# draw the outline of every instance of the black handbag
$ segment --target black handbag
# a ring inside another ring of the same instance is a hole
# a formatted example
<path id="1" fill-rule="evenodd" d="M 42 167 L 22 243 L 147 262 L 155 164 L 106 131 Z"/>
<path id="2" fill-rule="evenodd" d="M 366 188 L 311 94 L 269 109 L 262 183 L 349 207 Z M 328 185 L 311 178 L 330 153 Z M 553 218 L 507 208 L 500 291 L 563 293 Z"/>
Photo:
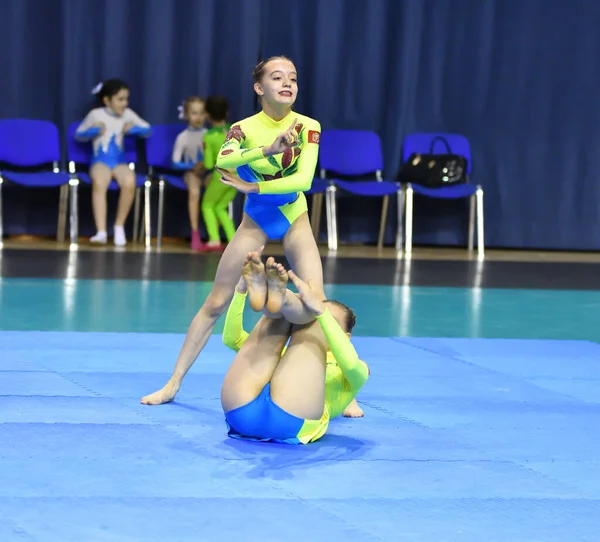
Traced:
<path id="1" fill-rule="evenodd" d="M 399 170 L 398 181 L 402 183 L 411 183 L 430 188 L 438 188 L 450 185 L 463 184 L 467 182 L 467 158 L 453 153 L 448 142 L 443 136 L 437 136 L 431 141 L 429 154 L 412 154 Z M 446 154 L 433 154 L 434 146 L 438 141 L 443 143 L 446 149 Z"/>

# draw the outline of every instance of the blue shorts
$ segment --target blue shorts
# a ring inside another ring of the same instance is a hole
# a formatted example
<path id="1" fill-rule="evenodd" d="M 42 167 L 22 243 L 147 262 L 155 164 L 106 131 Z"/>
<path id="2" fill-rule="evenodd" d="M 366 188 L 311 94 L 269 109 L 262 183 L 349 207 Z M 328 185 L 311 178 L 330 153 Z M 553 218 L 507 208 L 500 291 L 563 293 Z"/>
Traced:
<path id="1" fill-rule="evenodd" d="M 270 382 L 253 401 L 243 406 L 226 413 L 225 417 L 228 428 L 228 435 L 233 438 L 260 441 L 270 441 L 291 444 L 301 444 L 298 436 L 306 420 L 290 415 L 274 403 L 270 393 Z"/>

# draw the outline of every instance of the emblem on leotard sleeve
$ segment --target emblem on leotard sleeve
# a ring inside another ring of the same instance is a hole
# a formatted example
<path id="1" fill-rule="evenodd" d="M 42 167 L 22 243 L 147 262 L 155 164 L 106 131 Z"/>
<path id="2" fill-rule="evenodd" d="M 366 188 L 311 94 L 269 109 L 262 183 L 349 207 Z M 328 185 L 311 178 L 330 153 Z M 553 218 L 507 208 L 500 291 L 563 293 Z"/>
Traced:
<path id="1" fill-rule="evenodd" d="M 240 125 L 235 125 L 230 128 L 230 129 L 227 134 L 225 142 L 227 142 L 233 139 L 234 139 L 241 143 L 241 141 L 247 138 L 242 130 Z"/>
<path id="2" fill-rule="evenodd" d="M 319 144 L 320 142 L 320 133 L 319 131 L 309 130 L 308 135 L 308 142 L 310 143 Z"/>

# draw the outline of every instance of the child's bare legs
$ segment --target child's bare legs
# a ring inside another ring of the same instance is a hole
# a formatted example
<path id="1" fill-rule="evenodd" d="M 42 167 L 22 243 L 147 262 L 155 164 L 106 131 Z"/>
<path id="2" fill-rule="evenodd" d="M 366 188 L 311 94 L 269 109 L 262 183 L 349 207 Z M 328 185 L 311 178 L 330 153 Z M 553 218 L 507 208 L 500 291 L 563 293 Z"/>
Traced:
<path id="1" fill-rule="evenodd" d="M 269 382 L 280 360 L 282 351 L 289 337 L 292 325 L 282 319 L 271 319 L 264 315 L 254 328 L 232 363 L 224 379 L 221 392 L 221 403 L 225 413 L 245 405 L 254 400 Z"/>
<path id="2" fill-rule="evenodd" d="M 313 420 L 320 419 L 323 413 L 325 402 L 326 363 L 327 349 L 327 342 L 318 322 L 314 322 L 301 326 L 293 326 L 289 345 L 276 368 L 271 380 L 271 396 L 274 402 L 281 408 L 296 417 Z"/>
<path id="3" fill-rule="evenodd" d="M 268 258 L 265 266 L 262 262 L 260 254 L 256 252 L 247 254 L 242 272 L 246 284 L 250 306 L 256 312 L 262 311 L 267 316 L 274 318 L 284 318 L 292 324 L 300 325 L 311 322 L 314 318 L 299 299 L 297 295 L 287 289 L 288 275 L 284 267 L 275 261 L 273 257 Z M 275 305 L 280 307 L 280 311 L 276 313 L 271 312 L 267 307 Z"/>
<path id="4" fill-rule="evenodd" d="M 245 214 L 242 221 L 233 239 L 224 252 L 218 266 L 213 287 L 205 302 L 192 321 L 177 360 L 173 374 L 165 386 L 160 390 L 143 398 L 141 403 L 148 404 L 160 404 L 171 401 L 179 390 L 183 379 L 185 375 L 196 359 L 208 340 L 217 320 L 226 310 L 233 296 L 235 286 L 239 279 L 242 272 L 242 267 L 248 253 L 257 250 L 267 242 L 266 234 Z"/>
<path id="5" fill-rule="evenodd" d="M 89 240 L 93 243 L 107 243 L 107 229 L 106 225 L 107 217 L 107 190 L 112 178 L 112 173 L 110 168 L 104 164 L 100 163 L 96 163 L 91 167 L 89 172 L 92 183 L 92 207 L 94 220 L 96 227 L 96 234 Z"/>
<path id="6" fill-rule="evenodd" d="M 323 273 L 321 259 L 310 224 L 307 213 L 303 213 L 292 225 L 283 240 L 284 251 L 291 268 L 301 279 L 310 284 L 315 291 L 324 299 L 326 298 L 323 288 Z M 276 314 L 282 311 L 282 306 L 284 301 L 288 304 L 287 311 L 294 322 L 299 324 L 311 322 L 314 318 L 309 316 L 306 312 L 301 301 L 297 296 L 285 294 L 285 296 L 272 296 L 266 308 L 271 314 Z"/>
<path id="7" fill-rule="evenodd" d="M 124 229 L 124 225 L 132 206 L 135 195 L 135 174 L 125 163 L 114 167 L 112 174 L 118 184 L 120 189 L 119 194 L 119 198 L 116 217 L 114 227 L 114 243 L 118 246 L 123 246 L 127 243 Z"/>
<path id="8" fill-rule="evenodd" d="M 290 344 L 280 360 L 281 353 L 289 336 L 291 324 L 283 318 L 274 319 L 264 315 L 240 351 L 225 380 L 222 396 L 223 407 L 226 412 L 247 404 L 257 396 L 267 383 L 271 381 L 271 396 L 275 403 L 294 416 L 306 419 L 319 419 L 322 415 L 324 407 L 325 377 L 327 346 L 324 336 L 317 322 L 293 329 Z M 272 286 L 285 288 L 287 283 L 287 272 L 270 257 L 267 262 L 267 272 L 272 274 L 265 279 L 265 269 L 257 253 L 252 253 L 247 256 L 243 272 L 244 281 L 250 295 L 251 285 Z"/>
<path id="9" fill-rule="evenodd" d="M 273 297 L 273 295 L 282 295 L 282 291 L 285 298 L 280 313 L 271 316 L 265 309 L 265 314 L 272 318 L 283 318 L 291 323 L 295 323 L 310 320 L 314 320 L 314 316 L 301 301 L 297 295 L 287 289 L 288 275 L 283 265 L 275 262 L 273 258 L 268 258 L 266 264 L 266 269 L 267 297 Z M 364 412 L 358 404 L 356 398 L 346 407 L 343 413 L 343 417 L 358 418 L 364 416 Z M 299 305 L 296 301 L 300 301 Z"/>
<path id="10" fill-rule="evenodd" d="M 192 250 L 200 250 L 201 246 L 201 242 L 199 230 L 200 196 L 201 196 L 201 178 L 192 171 L 187 171 L 184 176 L 184 181 L 188 188 L 188 211 L 191 229 L 191 246 Z"/>
<path id="11" fill-rule="evenodd" d="M 282 408 L 294 416 L 307 419 L 319 419 L 323 413 L 327 346 L 324 336 L 317 322 L 294 329 L 290 344 L 274 372 L 271 381 L 271 397 Z M 258 253 L 250 253 L 247 258 L 243 273 L 248 292 L 248 297 L 255 310 L 260 310 L 260 304 L 264 307 L 266 318 L 278 318 L 273 321 L 287 321 L 286 305 L 290 305 L 289 317 L 298 317 L 294 312 L 294 304 L 281 303 L 282 309 L 280 313 L 269 315 L 267 301 L 275 296 L 296 296 L 287 287 L 288 276 L 286 270 L 271 257 L 267 259 L 266 268 L 263 264 Z M 304 308 L 302 312 L 305 317 L 314 320 L 314 315 Z M 283 397 L 288 393 L 290 397 Z M 267 300 L 265 304 L 265 292 Z M 300 300 L 300 305 L 304 306 Z"/>
<path id="12" fill-rule="evenodd" d="M 199 225 L 200 200 L 201 190 L 201 179 L 191 171 L 187 171 L 184 176 L 184 181 L 188 188 L 188 209 L 190 224 L 192 231 L 199 231 Z"/>

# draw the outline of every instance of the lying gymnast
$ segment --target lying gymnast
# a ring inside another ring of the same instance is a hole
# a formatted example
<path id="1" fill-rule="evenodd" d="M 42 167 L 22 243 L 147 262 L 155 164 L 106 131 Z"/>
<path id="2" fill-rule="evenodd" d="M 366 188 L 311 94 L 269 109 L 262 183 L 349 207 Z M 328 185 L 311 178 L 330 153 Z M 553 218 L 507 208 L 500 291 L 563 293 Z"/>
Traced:
<path id="1" fill-rule="evenodd" d="M 238 352 L 224 379 L 221 398 L 230 437 L 295 444 L 305 444 L 316 441 L 325 434 L 331 419 L 340 415 L 349 407 L 368 378 L 369 367 L 360 359 L 350 341 L 350 334 L 356 320 L 353 311 L 339 302 L 325 299 L 313 288 L 269 257 L 265 269 L 257 253 L 249 253 L 226 317 L 223 340 L 227 346 Z M 286 296 L 279 314 L 265 314 L 249 334 L 243 330 L 243 314 L 249 282 L 255 286 L 262 281 L 270 293 Z M 297 289 L 297 295 L 287 289 L 288 275 Z M 312 323 L 299 325 L 294 322 L 305 322 L 308 317 L 313 319 Z M 298 310 L 298 297 L 302 302 L 302 310 Z"/>

